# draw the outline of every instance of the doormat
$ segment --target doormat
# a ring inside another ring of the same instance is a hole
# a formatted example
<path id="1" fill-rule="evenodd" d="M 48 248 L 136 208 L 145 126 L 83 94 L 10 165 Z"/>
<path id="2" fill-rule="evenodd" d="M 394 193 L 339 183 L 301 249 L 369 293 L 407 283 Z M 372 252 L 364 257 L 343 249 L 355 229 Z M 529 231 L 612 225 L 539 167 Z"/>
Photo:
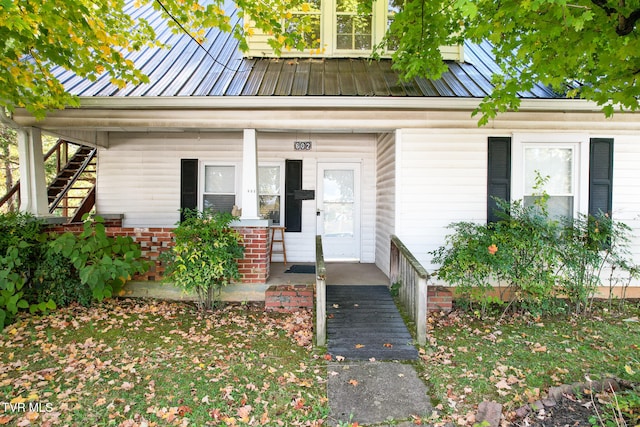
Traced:
<path id="1" fill-rule="evenodd" d="M 311 274 L 315 274 L 315 265 L 292 265 L 289 269 L 285 270 L 285 273 L 292 273 Z"/>

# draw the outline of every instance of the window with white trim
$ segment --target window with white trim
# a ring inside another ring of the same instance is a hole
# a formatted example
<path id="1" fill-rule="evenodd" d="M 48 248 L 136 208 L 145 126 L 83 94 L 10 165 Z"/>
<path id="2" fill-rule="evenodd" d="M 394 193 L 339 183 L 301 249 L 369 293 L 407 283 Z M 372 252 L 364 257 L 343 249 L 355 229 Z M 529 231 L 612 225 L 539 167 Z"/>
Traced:
<path id="1" fill-rule="evenodd" d="M 545 192 L 549 197 L 547 205 L 549 213 L 552 217 L 576 217 L 578 213 L 586 213 L 588 209 L 588 186 L 589 138 L 583 135 L 569 134 L 557 134 L 551 135 L 539 134 L 533 135 L 515 134 L 512 155 L 513 166 L 512 199 L 517 200 L 522 199 L 526 207 L 532 205 Z"/>
<path id="2" fill-rule="evenodd" d="M 288 19 L 284 24 L 288 30 L 299 30 L 304 33 L 306 49 L 302 52 L 294 48 L 284 50 L 277 56 L 269 42 L 270 36 L 257 28 L 251 28 L 250 34 L 247 38 L 248 48 L 244 55 L 251 57 L 369 57 L 374 47 L 382 42 L 391 23 L 403 3 L 398 0 L 376 0 L 370 3 L 360 0 L 309 0 L 297 8 L 293 9 L 287 13 Z M 442 46 L 441 50 L 444 59 L 460 61 L 464 59 L 461 45 L 455 46 Z M 394 41 L 390 41 L 389 56 L 394 46 Z"/>
<path id="3" fill-rule="evenodd" d="M 231 213 L 234 205 L 236 205 L 236 192 L 238 187 L 236 169 L 236 165 L 226 164 L 205 164 L 203 168 L 203 184 L 201 187 L 203 190 L 201 202 L 201 210 L 211 210 L 215 212 L 226 212 Z"/>
<path id="4" fill-rule="evenodd" d="M 282 225 L 283 200 L 282 191 L 284 187 L 283 180 L 282 168 L 280 164 L 259 165 L 258 176 L 258 184 L 259 212 L 262 217 L 266 219 L 271 219 L 274 225 Z"/>

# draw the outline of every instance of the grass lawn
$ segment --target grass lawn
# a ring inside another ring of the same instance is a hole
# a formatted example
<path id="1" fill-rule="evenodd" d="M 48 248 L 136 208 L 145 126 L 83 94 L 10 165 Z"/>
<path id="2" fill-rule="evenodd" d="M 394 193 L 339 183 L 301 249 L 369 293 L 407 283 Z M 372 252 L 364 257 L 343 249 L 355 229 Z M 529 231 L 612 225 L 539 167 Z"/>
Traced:
<path id="1" fill-rule="evenodd" d="M 595 314 L 584 317 L 559 316 L 537 319 L 521 316 L 480 320 L 468 314 L 457 312 L 444 316 L 430 317 L 430 344 L 423 349 L 421 362 L 418 368 L 433 391 L 433 398 L 438 410 L 433 421 L 445 419 L 463 422 L 471 417 L 479 403 L 485 400 L 493 400 L 503 404 L 506 412 L 513 411 L 526 403 L 540 399 L 550 387 L 612 377 L 640 383 L 640 304 L 628 305 L 623 313 L 596 310 Z M 640 406 L 636 406 L 636 414 L 640 411 Z"/>
<path id="2" fill-rule="evenodd" d="M 47 316 L 23 316 L 0 335 L 0 425 L 139 426 L 164 426 L 331 425 L 326 397 L 326 363 L 322 350 L 311 349 L 312 313 L 281 314 L 265 313 L 261 306 L 230 306 L 214 313 L 200 314 L 191 305 L 150 300 L 109 300 L 90 308 L 74 307 L 59 310 Z M 545 394 L 550 386 L 612 376 L 640 383 L 640 307 L 637 303 L 622 314 L 602 311 L 590 317 L 564 317 L 536 319 L 516 317 L 479 320 L 462 312 L 430 317 L 430 344 L 421 349 L 421 360 L 414 364 L 431 389 L 436 411 L 432 419 L 421 422 L 473 424 L 472 415 L 482 400 L 496 400 L 510 411 Z"/>
<path id="3" fill-rule="evenodd" d="M 208 425 L 319 425 L 327 414 L 324 359 L 311 351 L 311 314 L 306 312 L 291 314 L 265 313 L 260 307 L 232 306 L 214 313 L 202 314 L 187 304 L 141 300 L 110 300 L 88 309 L 81 307 L 65 308 L 46 316 L 25 316 L 5 329 L 0 339 L 0 424 L 17 425 L 125 426 Z"/>

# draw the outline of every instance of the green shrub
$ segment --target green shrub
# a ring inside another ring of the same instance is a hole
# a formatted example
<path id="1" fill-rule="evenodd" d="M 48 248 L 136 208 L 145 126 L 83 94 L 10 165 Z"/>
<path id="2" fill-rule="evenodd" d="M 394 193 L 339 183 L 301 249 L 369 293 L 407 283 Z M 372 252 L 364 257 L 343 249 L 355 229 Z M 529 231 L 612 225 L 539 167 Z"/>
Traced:
<path id="1" fill-rule="evenodd" d="M 498 199 L 498 204 L 506 213 L 497 223 L 488 225 L 463 222 L 455 223 L 448 226 L 455 231 L 446 237 L 445 245 L 432 252 L 433 262 L 441 265 L 436 273 L 438 277 L 456 286 L 461 298 L 469 302 L 471 308 L 479 302 L 482 314 L 486 311 L 487 306 L 495 301 L 492 285 L 496 283 L 506 287 L 507 292 L 502 294 L 509 302 L 507 308 L 512 307 L 538 315 L 551 312 L 566 311 L 568 302 L 576 313 L 585 312 L 601 284 L 602 271 L 610 267 L 612 276 L 614 271 L 625 271 L 628 278 L 638 274 L 637 267 L 628 261 L 629 227 L 606 216 L 599 217 L 583 216 L 573 219 L 560 219 L 551 217 L 546 209 L 547 195 L 540 195 L 532 206 L 524 206 L 523 201 L 508 202 Z"/>
<path id="2" fill-rule="evenodd" d="M 49 249 L 45 253 L 35 273 L 35 277 L 27 298 L 34 301 L 50 300 L 54 301 L 57 307 L 64 307 L 73 303 L 77 303 L 84 306 L 89 306 L 93 299 L 92 291 L 89 286 L 80 280 L 78 272 L 67 257 L 62 254 Z"/>
<path id="3" fill-rule="evenodd" d="M 244 249 L 241 244 L 241 235 L 229 226 L 235 217 L 227 213 L 216 213 L 192 211 L 186 211 L 185 220 L 180 223 L 174 231 L 175 237 L 175 244 L 170 250 L 163 253 L 160 257 L 166 266 L 165 275 L 165 280 L 173 282 L 177 286 L 188 292 L 195 292 L 201 307 L 207 309 L 213 309 L 218 302 L 221 289 L 232 281 L 240 277 L 237 261 L 244 255 Z"/>
<path id="4" fill-rule="evenodd" d="M 0 330 L 6 324 L 11 322 L 20 309 L 29 309 L 33 312 L 44 311 L 55 308 L 55 303 L 51 300 L 39 300 L 29 303 L 25 296 L 25 290 L 33 282 L 33 274 L 37 267 L 42 253 L 42 243 L 45 238 L 42 232 L 44 224 L 33 216 L 29 214 L 11 212 L 0 216 Z"/>
<path id="5" fill-rule="evenodd" d="M 88 286 L 94 299 L 99 300 L 110 297 L 119 291 L 122 286 L 133 275 L 137 273 L 143 273 L 149 269 L 149 262 L 141 259 L 141 251 L 139 245 L 130 237 L 107 237 L 103 217 L 97 216 L 90 218 L 88 214 L 84 217 L 83 231 L 78 235 L 68 232 L 58 236 L 50 244 L 50 251 L 54 254 L 60 254 L 68 259 L 77 272 L 80 282 Z"/>

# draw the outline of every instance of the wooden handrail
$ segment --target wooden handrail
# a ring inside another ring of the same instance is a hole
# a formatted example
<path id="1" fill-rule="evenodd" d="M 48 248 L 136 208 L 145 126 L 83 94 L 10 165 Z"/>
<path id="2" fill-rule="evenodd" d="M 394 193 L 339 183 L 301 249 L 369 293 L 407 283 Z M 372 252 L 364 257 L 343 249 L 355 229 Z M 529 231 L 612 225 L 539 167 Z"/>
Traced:
<path id="1" fill-rule="evenodd" d="M 67 164 L 68 158 L 68 145 L 72 143 L 62 139 L 58 139 L 56 143 L 52 146 L 44 156 L 44 162 L 46 162 L 54 153 L 58 153 L 57 160 L 56 175 L 60 172 L 62 166 Z M 20 189 L 20 180 L 18 180 L 8 191 L 0 200 L 0 207 L 4 206 Z M 63 144 L 66 148 L 65 153 L 65 161 L 61 163 L 60 153 L 60 149 Z"/>
<path id="2" fill-rule="evenodd" d="M 416 328 L 416 339 L 419 345 L 426 345 L 427 327 L 427 300 L 428 296 L 427 287 L 427 283 L 430 277 L 428 273 L 411 252 L 396 235 L 391 235 L 390 260 L 390 278 L 391 284 L 398 284 L 400 301 L 411 318 L 415 322 Z"/>
<path id="3" fill-rule="evenodd" d="M 315 265 L 316 269 L 316 346 L 322 346 L 326 345 L 327 334 L 326 325 L 326 268 L 324 260 L 322 244 L 322 237 L 319 235 L 316 236 L 316 261 Z"/>

